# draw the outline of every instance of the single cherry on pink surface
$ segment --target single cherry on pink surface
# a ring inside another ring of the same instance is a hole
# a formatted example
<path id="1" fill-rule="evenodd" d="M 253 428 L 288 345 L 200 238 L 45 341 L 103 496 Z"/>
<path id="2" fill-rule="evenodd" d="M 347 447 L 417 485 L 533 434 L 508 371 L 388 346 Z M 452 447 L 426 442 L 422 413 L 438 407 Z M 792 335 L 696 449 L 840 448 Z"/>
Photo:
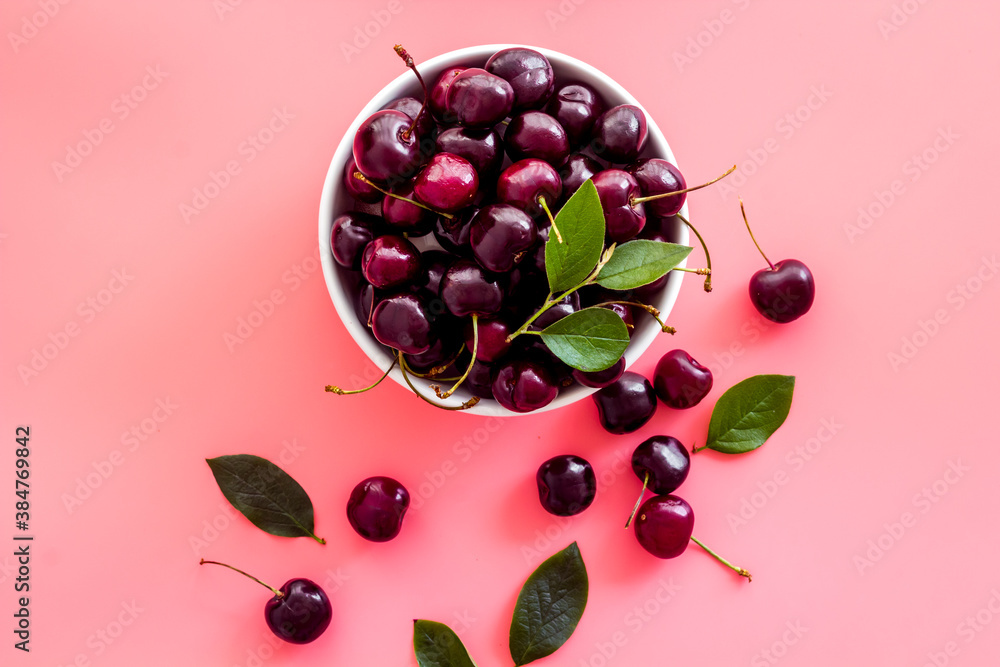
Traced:
<path id="1" fill-rule="evenodd" d="M 479 187 L 479 179 L 476 171 L 472 164 L 464 158 L 450 153 L 438 153 L 432 157 L 414 180 L 413 191 L 415 198 L 426 206 L 440 212 L 453 213 L 471 204 Z"/>
<path id="2" fill-rule="evenodd" d="M 597 484 L 596 476 L 590 463 L 581 457 L 573 455 L 558 455 L 544 462 L 539 468 L 536 474 L 536 482 L 542 507 L 548 512 L 557 516 L 572 516 L 581 513 L 592 504 L 596 496 Z"/>
<path id="3" fill-rule="evenodd" d="M 446 104 L 448 117 L 464 127 L 479 128 L 489 128 L 497 124 L 510 114 L 514 100 L 514 90 L 506 80 L 481 68 L 468 68 L 455 76 L 448 87 L 446 98 Z"/>
<path id="4" fill-rule="evenodd" d="M 329 598 L 322 588 L 309 579 L 299 578 L 289 580 L 279 589 L 271 586 L 239 569 L 221 562 L 201 559 L 200 564 L 215 564 L 231 569 L 269 589 L 275 595 L 265 603 L 264 614 L 267 625 L 277 637 L 287 642 L 297 644 L 305 644 L 316 640 L 329 626 L 332 616 L 332 608 Z"/>
<path id="5" fill-rule="evenodd" d="M 699 363 L 684 350 L 676 349 L 665 353 L 657 363 L 654 373 L 654 388 L 660 400 L 670 407 L 677 409 L 687 409 L 700 403 L 713 387 L 713 378 L 711 370 Z"/>
<path id="6" fill-rule="evenodd" d="M 553 92 L 555 84 L 554 72 L 547 58 L 536 50 L 519 47 L 512 47 L 499 51 L 489 58 L 485 66 L 486 70 L 506 80 L 511 86 L 514 93 L 514 110 L 534 109 L 544 105 Z"/>
<path id="7" fill-rule="evenodd" d="M 347 505 L 347 514 L 350 525 L 361 537 L 374 542 L 385 542 L 394 538 L 399 534 L 404 516 L 410 504 L 410 497 L 406 488 L 395 479 L 384 476 L 374 476 L 366 479 L 356 485 L 349 498 Z"/>
<path id="8" fill-rule="evenodd" d="M 754 237 L 747 220 L 743 202 L 740 198 L 741 209 L 746 226 L 758 250 L 770 267 L 759 270 L 750 278 L 749 289 L 750 299 L 760 314 L 772 321 L 779 323 L 787 323 L 797 319 L 806 313 L 812 306 L 815 295 L 815 283 L 812 273 L 804 263 L 795 259 L 788 259 L 773 263 L 765 255 Z"/>

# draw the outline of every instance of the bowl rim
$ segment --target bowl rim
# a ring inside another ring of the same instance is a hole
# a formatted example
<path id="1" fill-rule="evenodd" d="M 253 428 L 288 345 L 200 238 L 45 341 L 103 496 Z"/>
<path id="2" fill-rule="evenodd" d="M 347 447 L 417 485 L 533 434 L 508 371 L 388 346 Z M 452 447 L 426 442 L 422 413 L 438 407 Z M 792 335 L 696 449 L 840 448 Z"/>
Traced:
<path id="1" fill-rule="evenodd" d="M 383 371 L 394 359 L 359 320 L 348 292 L 350 288 L 341 278 L 342 269 L 333 258 L 330 241 L 337 197 L 342 187 L 342 175 L 348 160 L 353 156 L 353 139 L 362 122 L 390 101 L 419 90 L 419 85 L 411 72 L 405 70 L 384 87 L 362 108 L 341 139 L 334 153 L 324 182 L 319 209 L 319 235 L 320 255 L 325 281 L 336 311 L 344 327 L 372 363 Z M 555 71 L 570 70 L 567 80 L 580 81 L 598 88 L 609 105 L 630 104 L 639 107 L 646 115 L 648 139 L 645 153 L 653 153 L 677 165 L 677 161 L 664 135 L 647 109 L 620 84 L 593 66 L 569 55 L 542 47 L 517 44 L 489 44 L 461 48 L 443 53 L 418 64 L 422 75 L 432 85 L 442 71 L 448 68 L 486 60 L 497 51 L 510 48 L 527 48 L 540 52 L 548 58 Z M 598 390 L 577 384 L 560 390 L 559 395 L 543 408 L 527 413 L 512 412 L 491 400 L 484 400 L 468 409 L 456 411 L 475 415 L 499 417 L 532 415 L 562 408 L 585 398 Z M 631 367 L 661 333 L 659 326 L 648 317 L 644 323 L 638 324 L 625 354 L 626 369 Z M 669 315 L 679 294 L 684 272 L 673 271 L 653 304 L 665 319 Z M 457 406 L 469 399 L 472 395 L 462 387 L 448 399 L 435 401 L 451 406 Z M 679 225 L 674 231 L 679 243 L 688 245 L 690 238 L 686 225 Z M 389 377 L 410 391 L 397 365 L 389 373 Z M 431 397 L 430 381 L 411 377 L 416 386 Z M 689 219 L 687 200 L 680 213 Z M 609 96 L 604 89 L 610 89 L 614 94 Z M 686 267 L 687 259 L 678 266 Z"/>

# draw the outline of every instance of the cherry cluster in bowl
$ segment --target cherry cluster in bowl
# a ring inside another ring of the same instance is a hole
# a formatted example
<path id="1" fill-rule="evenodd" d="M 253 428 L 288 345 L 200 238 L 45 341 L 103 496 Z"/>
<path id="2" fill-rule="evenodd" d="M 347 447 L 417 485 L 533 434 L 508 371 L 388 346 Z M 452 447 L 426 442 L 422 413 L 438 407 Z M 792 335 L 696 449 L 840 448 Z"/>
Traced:
<path id="1" fill-rule="evenodd" d="M 425 98 L 401 97 L 365 119 L 353 140 L 353 157 L 345 166 L 343 185 L 354 201 L 353 209 L 339 212 L 332 224 L 331 250 L 335 261 L 355 276 L 357 312 L 378 341 L 391 349 L 404 374 L 442 381 L 458 381 L 441 399 L 462 384 L 474 397 L 454 410 L 472 406 L 482 398 L 494 399 L 507 410 L 528 413 L 554 401 L 560 390 L 577 382 L 596 388 L 615 381 L 624 370 L 624 359 L 598 374 L 575 371 L 550 352 L 537 336 L 511 336 L 546 301 L 545 243 L 551 233 L 560 234 L 553 218 L 570 196 L 588 179 L 596 186 L 605 218 L 606 242 L 619 244 L 634 238 L 668 241 L 689 189 L 677 168 L 666 159 L 642 157 L 647 141 L 647 120 L 641 108 L 627 104 L 609 107 L 598 92 L 582 82 L 557 80 L 548 58 L 533 49 L 508 47 L 481 64 L 446 69 L 428 88 L 409 54 L 397 45 L 396 51 L 421 82 Z M 571 294 L 530 324 L 535 333 L 581 308 L 602 304 L 619 315 L 631 333 L 641 309 L 618 301 L 649 299 L 665 285 L 666 276 L 632 293 L 616 292 L 592 285 Z"/>

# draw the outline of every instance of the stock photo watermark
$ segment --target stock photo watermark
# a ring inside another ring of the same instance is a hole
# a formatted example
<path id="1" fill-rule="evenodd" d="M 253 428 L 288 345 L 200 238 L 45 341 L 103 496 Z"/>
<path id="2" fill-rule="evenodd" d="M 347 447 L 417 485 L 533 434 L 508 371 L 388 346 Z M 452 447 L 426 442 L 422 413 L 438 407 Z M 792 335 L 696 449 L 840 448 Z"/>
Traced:
<path id="1" fill-rule="evenodd" d="M 893 5 L 888 17 L 879 19 L 875 24 L 884 40 L 888 40 L 891 35 L 899 31 L 929 0 L 904 0 Z"/>
<path id="2" fill-rule="evenodd" d="M 20 49 L 27 45 L 29 41 L 38 35 L 60 12 L 63 6 L 67 5 L 72 0 L 37 0 L 38 10 L 23 16 L 16 32 L 10 30 L 7 34 L 8 40 L 15 54 L 19 53 Z"/>
<path id="3" fill-rule="evenodd" d="M 911 497 L 911 509 L 902 512 L 892 521 L 883 523 L 881 532 L 874 538 L 868 540 L 864 552 L 854 555 L 852 561 L 861 577 L 878 562 L 904 538 L 919 522 L 921 517 L 927 515 L 965 476 L 972 469 L 959 459 L 947 461 L 947 466 L 940 477 L 924 487 Z"/>
<path id="4" fill-rule="evenodd" d="M 360 25 L 355 25 L 351 41 L 341 41 L 339 46 L 346 62 L 350 63 L 353 58 L 361 54 L 362 50 L 366 49 L 390 24 L 395 16 L 401 13 L 404 9 L 402 0 L 389 0 L 384 8 L 375 9 L 370 12 L 371 19 Z"/>
<path id="5" fill-rule="evenodd" d="M 683 50 L 675 50 L 672 55 L 673 61 L 679 72 L 683 72 L 684 68 L 694 63 L 726 31 L 727 27 L 735 23 L 738 17 L 737 13 L 728 7 L 721 10 L 717 17 L 702 20 L 703 29 L 688 38 Z M 738 10 L 745 11 L 750 5 L 752 0 L 730 0 L 732 5 L 736 6 Z"/>
<path id="6" fill-rule="evenodd" d="M 424 478 L 411 495 L 410 511 L 417 511 L 445 485 L 449 479 L 455 476 L 463 465 L 467 464 L 475 455 L 485 447 L 495 433 L 499 431 L 504 425 L 504 420 L 496 417 L 490 417 L 460 440 L 455 441 L 451 449 L 454 458 L 449 457 L 438 464 L 425 471 Z"/>
<path id="7" fill-rule="evenodd" d="M 789 652 L 792 647 L 798 644 L 810 629 L 803 626 L 799 620 L 785 622 L 785 628 L 779 639 L 775 640 L 771 645 L 755 654 L 750 661 L 751 667 L 767 667 L 778 664 Z"/>
<path id="8" fill-rule="evenodd" d="M 137 620 L 145 611 L 134 599 L 130 601 L 122 601 L 120 609 L 114 617 L 87 637 L 85 644 L 88 651 L 77 653 L 72 660 L 64 665 L 60 663 L 59 667 L 90 667 L 95 664 L 94 659 L 99 658 L 108 651 Z"/>
<path id="9" fill-rule="evenodd" d="M 927 652 L 927 661 L 923 663 L 921 667 L 945 667 L 956 657 L 961 653 L 962 646 L 970 644 L 984 631 L 991 625 L 995 618 L 1000 615 L 1000 591 L 995 587 L 990 590 L 990 596 L 983 605 L 974 612 L 967 615 L 955 626 L 954 633 L 958 639 L 949 639 L 939 649 Z"/>

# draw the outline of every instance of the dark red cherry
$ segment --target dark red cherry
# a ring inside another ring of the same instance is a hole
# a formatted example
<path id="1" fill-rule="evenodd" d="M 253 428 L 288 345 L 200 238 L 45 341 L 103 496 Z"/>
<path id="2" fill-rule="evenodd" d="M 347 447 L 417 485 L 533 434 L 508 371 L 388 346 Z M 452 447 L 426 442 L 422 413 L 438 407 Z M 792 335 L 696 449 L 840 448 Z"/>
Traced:
<path id="1" fill-rule="evenodd" d="M 623 434 L 636 431 L 649 421 L 655 412 L 657 401 L 654 389 L 646 378 L 632 371 L 625 371 L 617 381 L 601 389 L 592 395 L 597 407 L 602 426 L 610 433 Z"/>
<path id="2" fill-rule="evenodd" d="M 545 461 L 539 468 L 536 474 L 536 479 L 541 505 L 548 512 L 557 516 L 571 516 L 581 513 L 593 503 L 597 489 L 596 476 L 590 463 L 581 457 L 573 455 L 560 455 Z"/>
<path id="3" fill-rule="evenodd" d="M 332 223 L 331 246 L 335 261 L 340 265 L 358 271 L 361 267 L 362 254 L 365 248 L 374 238 L 373 231 L 380 221 L 377 217 L 359 212 L 350 212 L 339 215 Z"/>
<path id="4" fill-rule="evenodd" d="M 675 216 L 664 218 L 660 218 L 647 215 L 646 223 L 639 237 L 645 239 L 666 242 L 677 243 L 679 239 L 676 230 L 681 228 L 684 224 L 680 219 Z"/>
<path id="5" fill-rule="evenodd" d="M 564 164 L 569 154 L 569 141 L 565 131 L 556 119 L 549 115 L 540 111 L 529 110 L 515 115 L 510 121 L 504 135 L 504 145 L 507 153 L 514 162 L 527 158 L 538 158 L 556 167 Z"/>
<path id="6" fill-rule="evenodd" d="M 541 330 L 549 326 L 580 309 L 580 297 L 577 292 L 573 292 L 557 303 L 549 308 L 538 316 L 529 328 L 532 330 Z"/>
<path id="7" fill-rule="evenodd" d="M 451 219 L 443 216 L 438 216 L 434 228 L 434 235 L 441 246 L 446 250 L 456 255 L 463 256 L 470 256 L 472 251 L 469 238 L 470 234 L 471 222 L 480 209 L 474 206 L 470 206 L 457 213 Z"/>
<path id="8" fill-rule="evenodd" d="M 283 596 L 274 596 L 266 603 L 264 612 L 267 625 L 276 636 L 290 643 L 297 644 L 307 644 L 318 638 L 327 628 L 331 622 L 332 608 L 329 598 L 321 587 L 309 579 L 297 578 L 288 581 L 279 589 Z"/>
<path id="9" fill-rule="evenodd" d="M 619 315 L 625 324 L 631 339 L 635 329 L 635 323 L 633 309 L 631 306 L 621 303 L 613 303 L 603 307 L 612 311 Z"/>
<path id="10" fill-rule="evenodd" d="M 391 477 L 377 476 L 363 480 L 353 490 L 347 503 L 347 514 L 349 522 L 356 532 L 367 540 L 378 542 L 383 542 L 393 539 L 400 531 L 403 518 L 410 502 L 409 494 L 403 485 Z"/>
<path id="11" fill-rule="evenodd" d="M 387 196 L 382 200 L 382 218 L 398 233 L 404 233 L 411 237 L 424 236 L 432 230 L 435 222 L 436 214 L 407 200 L 415 199 L 413 182 L 403 182 L 392 188 L 390 192 L 405 199 Z"/>
<path id="12" fill-rule="evenodd" d="M 514 92 L 514 108 L 520 110 L 542 107 L 554 90 L 555 79 L 552 67 L 547 58 L 535 50 L 518 47 L 513 47 L 496 52 L 486 63 L 485 69 L 509 82 Z"/>
<path id="13" fill-rule="evenodd" d="M 409 368 L 419 373 L 427 373 L 433 369 L 447 365 L 458 356 L 464 347 L 464 343 L 459 321 L 447 314 L 432 320 L 432 326 L 438 335 L 427 350 L 421 353 L 406 355 L 406 362 Z"/>
<path id="14" fill-rule="evenodd" d="M 590 87 L 584 84 L 574 83 L 559 88 L 549 102 L 547 109 L 548 113 L 554 117 L 566 131 L 571 145 L 576 146 L 586 142 L 590 135 L 595 122 L 604 110 L 604 104 L 599 95 Z"/>
<path id="15" fill-rule="evenodd" d="M 469 161 L 457 155 L 449 153 L 439 153 L 433 156 L 414 181 L 413 191 L 417 200 L 438 212 L 453 213 L 471 204 L 479 187 L 479 179 L 475 169 Z"/>
<path id="16" fill-rule="evenodd" d="M 436 297 L 439 293 L 440 283 L 446 270 L 455 260 L 454 256 L 441 250 L 429 249 L 421 253 L 422 274 L 415 283 L 419 289 L 425 289 Z"/>
<path id="17" fill-rule="evenodd" d="M 810 309 L 815 297 L 815 287 L 813 275 L 805 264 L 795 259 L 786 259 L 774 263 L 773 267 L 758 270 L 751 278 L 749 288 L 750 298 L 759 313 L 770 320 L 779 323 L 786 323 L 796 320 Z"/>
<path id="18" fill-rule="evenodd" d="M 422 106 L 422 102 L 414 97 L 404 97 L 395 100 L 384 106 L 383 109 L 391 109 L 400 111 L 407 115 L 411 120 L 417 120 L 414 130 L 418 138 L 429 137 L 435 126 L 434 119 L 425 108 L 421 114 Z"/>
<path id="19" fill-rule="evenodd" d="M 570 156 L 559 172 L 562 179 L 563 201 L 568 200 L 579 188 L 584 182 L 592 178 L 603 169 L 597 161 L 584 154 L 578 153 Z"/>
<path id="20" fill-rule="evenodd" d="M 469 315 L 488 316 L 498 312 L 503 304 L 503 291 L 496 277 L 488 276 L 480 266 L 472 261 L 460 259 L 450 266 L 443 277 L 440 287 L 440 296 L 451 313 L 457 317 L 464 317 Z"/>
<path id="21" fill-rule="evenodd" d="M 638 183 L 632 175 L 620 169 L 609 169 L 596 174 L 592 179 L 597 190 L 605 216 L 607 237 L 618 244 L 631 239 L 641 232 L 646 222 L 644 203 L 632 204 L 633 200 L 641 195 Z"/>
<path id="22" fill-rule="evenodd" d="M 562 184 L 558 173 L 554 167 L 539 159 L 529 158 L 514 163 L 501 173 L 497 185 L 497 197 L 499 201 L 513 205 L 535 218 L 545 215 L 540 203 L 540 198 L 544 198 L 549 209 L 554 214 L 553 205 L 558 202 L 562 192 Z"/>
<path id="23" fill-rule="evenodd" d="M 429 95 L 429 107 L 434 118 L 440 122 L 453 122 L 453 119 L 449 119 L 447 112 L 447 95 L 449 87 L 456 76 L 467 68 L 462 67 L 454 67 L 446 70 L 441 74 L 430 90 Z"/>
<path id="24" fill-rule="evenodd" d="M 499 172 L 504 158 L 503 141 L 494 129 L 474 129 L 459 127 L 454 127 L 442 131 L 437 137 L 436 144 L 438 152 L 455 154 L 469 161 L 475 169 L 480 179 L 481 184 L 490 179 L 494 179 Z"/>
<path id="25" fill-rule="evenodd" d="M 467 377 L 463 385 L 473 396 L 477 396 L 483 398 L 493 399 L 492 386 L 492 376 L 494 371 L 491 365 L 477 360 L 472 364 Z"/>
<path id="26" fill-rule="evenodd" d="M 501 364 L 496 370 L 492 385 L 492 394 L 499 404 L 509 410 L 522 413 L 537 410 L 549 404 L 558 395 L 558 388 L 552 376 L 541 362 L 530 359 L 526 360 L 516 359 Z"/>
<path id="27" fill-rule="evenodd" d="M 644 112 L 638 106 L 624 104 L 609 109 L 598 118 L 594 125 L 592 147 L 596 154 L 612 163 L 627 164 L 637 159 L 647 143 L 647 124 Z"/>
<path id="28" fill-rule="evenodd" d="M 677 496 L 669 495 L 660 495 L 649 498 L 639 509 L 635 521 L 635 535 L 641 546 L 654 556 L 665 559 L 677 557 L 685 551 L 691 540 L 694 522 L 693 510 L 687 502 Z"/>
<path id="29" fill-rule="evenodd" d="M 479 318 L 478 323 L 478 342 L 476 359 L 485 363 L 489 363 L 499 360 L 511 349 L 511 344 L 505 340 L 513 332 L 513 328 L 503 318 Z M 474 345 L 472 321 L 466 325 L 464 334 L 466 348 L 471 352 Z"/>
<path id="30" fill-rule="evenodd" d="M 412 175 L 423 159 L 418 135 L 409 129 L 414 121 L 400 110 L 379 110 L 362 123 L 353 141 L 353 156 L 358 170 L 369 179 L 381 182 L 394 182 Z"/>
<path id="31" fill-rule="evenodd" d="M 492 204 L 481 209 L 472 222 L 470 233 L 470 242 L 474 255 L 479 263 L 488 270 L 497 273 L 506 273 L 513 268 L 536 242 L 537 236 L 537 229 L 533 220 L 520 209 L 508 204 Z"/>
<path id="32" fill-rule="evenodd" d="M 644 481 L 646 488 L 657 494 L 668 494 L 676 490 L 688 477 L 690 466 L 690 454 L 680 441 L 670 436 L 654 436 L 642 442 L 634 451 L 631 460 L 632 469 L 640 481 Z"/>
<path id="33" fill-rule="evenodd" d="M 372 320 L 372 332 L 378 341 L 407 355 L 415 355 L 428 351 L 437 338 L 426 299 L 422 295 L 415 293 L 402 293 L 379 300 L 373 311 Z"/>
<path id="34" fill-rule="evenodd" d="M 650 196 L 687 189 L 686 182 L 678 168 L 667 160 L 657 158 L 639 159 L 625 169 L 635 177 L 639 185 L 642 196 Z M 687 193 L 674 196 L 670 196 L 645 202 L 648 214 L 665 218 L 676 215 L 683 207 Z"/>
<path id="35" fill-rule="evenodd" d="M 468 68 L 453 78 L 446 95 L 446 105 L 448 114 L 462 126 L 477 128 L 490 128 L 508 116 L 513 106 L 514 92 L 510 84 L 502 78 L 480 68 Z"/>
<path id="36" fill-rule="evenodd" d="M 660 400 L 670 407 L 677 409 L 685 409 L 697 405 L 709 392 L 713 385 L 713 377 L 711 371 L 691 357 L 685 350 L 675 349 L 663 355 L 656 366 L 654 374 L 654 388 Z"/>
<path id="37" fill-rule="evenodd" d="M 384 197 L 383 193 L 353 175 L 356 173 L 360 173 L 352 156 L 347 163 L 344 174 L 344 185 L 349 195 L 358 201 L 366 203 L 378 203 Z"/>
<path id="38" fill-rule="evenodd" d="M 603 388 L 613 383 L 619 379 L 624 372 L 625 368 L 625 359 L 623 357 L 610 367 L 602 371 L 590 372 L 586 372 L 574 369 L 572 373 L 574 379 L 583 386 L 594 388 Z"/>
<path id="39" fill-rule="evenodd" d="M 420 253 L 406 237 L 394 235 L 385 235 L 375 239 L 366 246 L 362 254 L 361 268 L 365 279 L 377 288 L 384 289 L 394 287 L 412 281 L 419 275 L 421 267 Z"/>

